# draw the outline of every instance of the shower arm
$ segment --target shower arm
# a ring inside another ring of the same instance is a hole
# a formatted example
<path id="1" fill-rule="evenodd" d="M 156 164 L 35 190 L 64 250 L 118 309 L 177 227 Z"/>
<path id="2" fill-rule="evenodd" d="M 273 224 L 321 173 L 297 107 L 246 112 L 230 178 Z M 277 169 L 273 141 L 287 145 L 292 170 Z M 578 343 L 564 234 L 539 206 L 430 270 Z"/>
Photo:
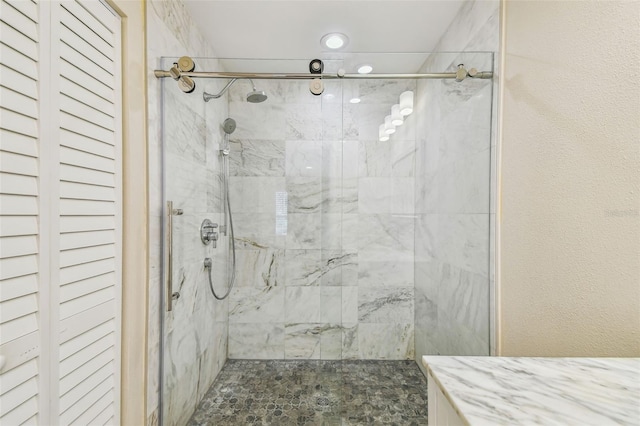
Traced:
<path id="1" fill-rule="evenodd" d="M 217 99 L 224 95 L 229 88 L 236 82 L 238 78 L 233 78 L 232 80 L 228 82 L 225 86 L 219 93 L 215 94 L 204 93 L 203 95 L 205 102 L 211 99 Z"/>
<path id="2" fill-rule="evenodd" d="M 211 99 L 217 99 L 224 95 L 233 84 L 239 79 L 247 79 L 251 82 L 254 92 L 256 89 L 256 87 L 252 79 L 247 77 L 233 77 L 218 94 L 211 94 L 207 92 L 203 92 L 203 98 L 205 102 L 207 102 Z"/>
<path id="3" fill-rule="evenodd" d="M 458 72 L 428 73 L 394 74 L 348 74 L 341 70 L 334 74 L 283 73 L 248 73 L 226 72 L 180 72 L 180 76 L 185 76 L 193 78 L 229 78 L 233 79 L 222 91 L 218 97 L 222 95 L 235 80 L 240 79 L 284 79 L 310 80 L 319 78 L 324 79 L 358 79 L 362 80 L 369 79 L 454 79 L 459 82 L 467 78 L 482 79 L 490 79 L 494 76 L 492 71 L 477 71 L 474 67 L 468 70 L 458 65 Z M 170 71 L 155 70 L 154 75 L 158 78 L 176 78 Z"/>

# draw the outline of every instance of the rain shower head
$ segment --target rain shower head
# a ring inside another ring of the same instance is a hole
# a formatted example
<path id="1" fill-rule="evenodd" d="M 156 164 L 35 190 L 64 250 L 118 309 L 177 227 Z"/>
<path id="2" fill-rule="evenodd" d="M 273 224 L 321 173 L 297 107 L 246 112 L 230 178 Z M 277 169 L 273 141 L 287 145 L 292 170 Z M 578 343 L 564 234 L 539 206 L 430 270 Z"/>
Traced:
<path id="1" fill-rule="evenodd" d="M 254 103 L 259 103 L 264 102 L 267 98 L 266 92 L 262 91 L 256 90 L 255 86 L 252 92 L 248 93 L 246 98 L 247 102 Z"/>
<path id="2" fill-rule="evenodd" d="M 254 83 L 252 79 L 246 78 L 252 83 L 253 91 L 247 94 L 246 97 L 247 102 L 254 103 L 259 103 L 264 102 L 267 98 L 267 94 L 263 91 L 257 90 Z M 223 96 L 226 92 L 239 78 L 233 78 L 218 94 L 212 94 L 205 92 L 203 94 L 203 98 L 205 102 L 207 102 L 212 99 L 217 99 Z"/>
<path id="3" fill-rule="evenodd" d="M 264 102 L 267 98 L 267 94 L 263 91 L 257 90 L 255 84 L 251 78 L 247 79 L 251 82 L 253 89 L 253 91 L 247 94 L 246 98 L 247 102 L 254 103 L 259 103 Z"/>

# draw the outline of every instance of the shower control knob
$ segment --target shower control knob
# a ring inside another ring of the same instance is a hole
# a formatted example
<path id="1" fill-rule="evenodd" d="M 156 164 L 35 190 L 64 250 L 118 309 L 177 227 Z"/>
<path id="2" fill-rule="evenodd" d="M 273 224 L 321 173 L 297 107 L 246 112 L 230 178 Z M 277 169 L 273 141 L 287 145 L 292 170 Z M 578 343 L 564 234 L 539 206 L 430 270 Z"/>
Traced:
<path id="1" fill-rule="evenodd" d="M 200 232 L 201 240 L 205 245 L 212 243 L 214 248 L 216 247 L 216 243 L 218 239 L 218 234 L 215 230 L 218 226 L 218 224 L 212 222 L 208 219 L 205 219 L 202 223 L 200 228 Z"/>

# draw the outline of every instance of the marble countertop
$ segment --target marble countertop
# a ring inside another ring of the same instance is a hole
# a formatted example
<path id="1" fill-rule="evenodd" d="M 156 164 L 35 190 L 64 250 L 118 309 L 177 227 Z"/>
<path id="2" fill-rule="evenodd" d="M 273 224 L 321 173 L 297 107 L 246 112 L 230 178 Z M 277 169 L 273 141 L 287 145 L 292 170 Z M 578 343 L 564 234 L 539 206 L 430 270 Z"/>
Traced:
<path id="1" fill-rule="evenodd" d="M 528 358 L 423 356 L 423 363 L 437 382 L 456 411 L 471 425 L 494 425 L 498 424 L 519 425 L 607 425 L 611 424 L 640 425 L 640 358 Z"/>

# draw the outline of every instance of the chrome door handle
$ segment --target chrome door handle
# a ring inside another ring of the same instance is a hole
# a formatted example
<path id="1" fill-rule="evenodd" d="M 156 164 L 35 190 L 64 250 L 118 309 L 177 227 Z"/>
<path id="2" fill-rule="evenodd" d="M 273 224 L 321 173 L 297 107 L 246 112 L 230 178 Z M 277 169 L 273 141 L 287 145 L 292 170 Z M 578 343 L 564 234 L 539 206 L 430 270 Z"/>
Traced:
<path id="1" fill-rule="evenodd" d="M 167 248 L 168 254 L 166 283 L 167 288 L 166 297 L 166 301 L 167 311 L 172 311 L 173 300 L 179 298 L 180 294 L 177 292 L 173 293 L 173 220 L 173 216 L 178 216 L 183 215 L 183 209 L 173 209 L 173 201 L 167 201 L 167 226 L 168 230 L 167 243 Z"/>

